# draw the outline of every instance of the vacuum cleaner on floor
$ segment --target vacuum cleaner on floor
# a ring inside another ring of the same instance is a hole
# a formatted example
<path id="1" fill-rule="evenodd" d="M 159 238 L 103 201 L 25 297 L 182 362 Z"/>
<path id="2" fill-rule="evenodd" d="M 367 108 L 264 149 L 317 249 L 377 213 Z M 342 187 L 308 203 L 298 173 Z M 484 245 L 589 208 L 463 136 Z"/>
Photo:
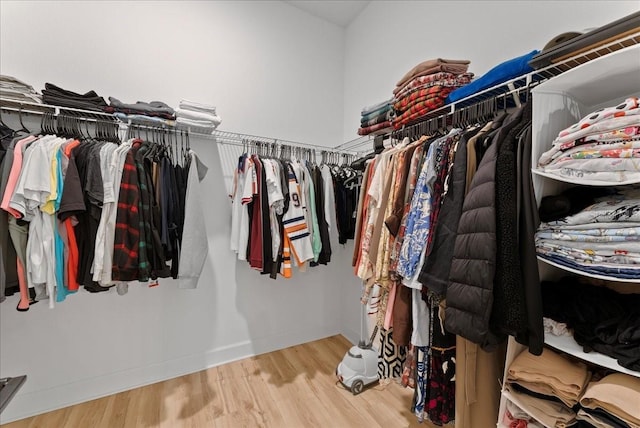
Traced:
<path id="1" fill-rule="evenodd" d="M 361 305 L 361 323 L 360 340 L 358 345 L 350 348 L 336 368 L 336 375 L 341 384 L 355 395 L 361 393 L 365 386 L 374 383 L 378 381 L 378 350 L 372 344 L 377 332 L 377 326 L 375 327 L 371 336 L 367 340 L 365 328 L 366 322 L 366 305 Z"/>

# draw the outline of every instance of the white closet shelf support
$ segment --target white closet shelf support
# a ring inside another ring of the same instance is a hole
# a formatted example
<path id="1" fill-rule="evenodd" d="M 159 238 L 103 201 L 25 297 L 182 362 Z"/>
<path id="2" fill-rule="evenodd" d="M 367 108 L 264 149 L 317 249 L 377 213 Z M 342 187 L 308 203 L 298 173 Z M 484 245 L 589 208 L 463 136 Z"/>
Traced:
<path id="1" fill-rule="evenodd" d="M 545 334 L 545 343 L 549 346 L 583 360 L 599 366 L 607 368 L 636 377 L 640 378 L 640 372 L 628 369 L 619 365 L 615 359 L 597 352 L 584 352 L 582 347 L 578 344 L 572 336 L 555 336 L 551 334 Z"/>

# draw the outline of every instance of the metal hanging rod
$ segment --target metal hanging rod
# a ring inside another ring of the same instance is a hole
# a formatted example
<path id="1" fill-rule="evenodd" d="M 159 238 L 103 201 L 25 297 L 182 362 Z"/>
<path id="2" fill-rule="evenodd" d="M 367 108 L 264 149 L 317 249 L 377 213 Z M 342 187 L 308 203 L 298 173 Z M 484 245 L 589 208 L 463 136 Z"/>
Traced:
<path id="1" fill-rule="evenodd" d="M 338 149 L 334 147 L 310 144 L 287 140 L 241 133 L 227 131 L 217 130 L 212 133 L 213 135 L 220 144 L 238 143 L 254 141 L 265 143 L 274 143 L 282 145 L 297 147 L 310 149 L 316 151 L 343 152 L 347 154 L 348 150 Z"/>
<path id="2" fill-rule="evenodd" d="M 65 114 L 72 115 L 76 117 L 101 118 L 108 120 L 117 120 L 113 114 L 94 110 L 87 110 L 68 107 L 36 103 L 34 102 L 20 101 L 4 98 L 0 98 L 0 107 L 5 110 L 19 112 L 36 115 L 42 115 L 45 113 L 52 113 L 55 115 Z"/>
<path id="3" fill-rule="evenodd" d="M 48 114 L 59 116 L 69 115 L 88 122 L 106 121 L 123 124 L 129 127 L 157 131 L 187 131 L 190 136 L 213 140 L 221 144 L 242 145 L 242 141 L 257 141 L 310 149 L 315 151 L 348 152 L 328 146 L 316 145 L 275 138 L 228 131 L 215 130 L 211 133 L 200 132 L 195 128 L 171 124 L 147 124 L 128 121 L 124 122 L 114 115 L 109 113 L 69 108 L 58 106 L 11 100 L 0 98 L 0 110 L 20 114 L 25 114 L 41 116 Z"/>

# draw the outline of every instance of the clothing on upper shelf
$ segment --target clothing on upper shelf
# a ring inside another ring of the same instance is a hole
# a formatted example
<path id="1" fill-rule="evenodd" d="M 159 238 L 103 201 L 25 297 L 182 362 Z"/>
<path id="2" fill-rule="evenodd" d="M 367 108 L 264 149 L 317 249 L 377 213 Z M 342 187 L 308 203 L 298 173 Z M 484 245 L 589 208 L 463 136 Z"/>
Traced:
<path id="1" fill-rule="evenodd" d="M 117 112 L 129 115 L 137 115 L 154 117 L 158 117 L 171 120 L 175 118 L 175 110 L 163 102 L 159 101 L 144 102 L 138 101 L 133 104 L 122 103 L 120 100 L 114 97 L 109 97 L 110 106 L 106 107 L 104 111 L 112 113 Z"/>
<path id="2" fill-rule="evenodd" d="M 333 226 L 338 229 L 340 244 L 353 237 L 354 220 L 359 182 L 359 173 L 347 167 L 325 164 L 318 166 L 306 161 L 270 158 L 245 153 L 239 159 L 234 171 L 234 182 L 232 194 L 232 214 L 230 248 L 237 253 L 239 260 L 247 260 L 251 267 L 276 280 L 278 273 L 285 278 L 292 277 L 292 266 L 298 266 L 302 271 L 308 262 L 312 267 L 319 264 L 327 265 L 331 260 L 331 246 L 329 231 Z"/>
<path id="3" fill-rule="evenodd" d="M 539 161 L 539 168 L 544 171 L 565 178 L 578 178 L 583 182 L 593 184 L 603 184 L 633 181 L 640 181 L 640 100 L 636 97 L 629 97 L 617 105 L 600 109 L 587 115 L 576 123 L 561 131 L 553 142 L 552 147 L 541 155 Z"/>
<path id="4" fill-rule="evenodd" d="M 469 84 L 474 75 L 468 72 L 461 74 L 456 74 L 448 72 L 439 72 L 432 74 L 422 75 L 414 78 L 408 82 L 402 87 L 396 87 L 393 91 L 394 99 L 401 99 L 405 96 L 416 91 L 429 88 L 435 86 L 458 87 Z"/>
<path id="5" fill-rule="evenodd" d="M 382 130 L 386 130 L 390 127 L 393 116 L 392 100 L 385 100 L 374 105 L 363 108 L 361 115 L 361 123 L 357 133 L 360 135 L 368 135 L 374 132 Z"/>
<path id="6" fill-rule="evenodd" d="M 32 86 L 14 77 L 5 75 L 0 75 L 0 97 L 6 99 L 14 101 L 42 104 L 42 95 L 36 92 Z"/>
<path id="7" fill-rule="evenodd" d="M 364 117 L 368 116 L 371 114 L 376 114 L 378 110 L 384 109 L 390 104 L 392 100 L 388 99 L 389 100 L 382 101 L 373 105 L 367 106 L 362 109 L 361 114 Z"/>
<path id="8" fill-rule="evenodd" d="M 423 62 L 415 67 L 403 77 L 395 88 L 393 101 L 394 115 L 391 121 L 393 127 L 397 129 L 415 120 L 444 105 L 447 95 L 454 90 L 469 83 L 473 74 L 467 72 L 469 61 L 448 60 L 436 59 Z"/>
<path id="9" fill-rule="evenodd" d="M 137 124 L 151 126 L 156 126 L 160 125 L 169 126 L 175 126 L 176 121 L 155 116 L 150 116 L 139 114 L 128 114 L 120 112 L 115 112 L 114 115 L 116 117 L 120 120 L 125 123 Z"/>
<path id="10" fill-rule="evenodd" d="M 453 60 L 449 59 L 435 58 L 436 59 L 427 60 L 420 63 L 415 66 L 410 70 L 397 82 L 396 87 L 401 88 L 408 82 L 415 77 L 433 74 L 440 71 L 458 74 L 462 74 L 466 72 L 470 61 L 466 60 Z"/>
<path id="11" fill-rule="evenodd" d="M 42 96 L 43 102 L 47 104 L 86 110 L 103 111 L 108 107 L 106 102 L 102 97 L 98 96 L 96 92 L 92 90 L 84 94 L 80 94 L 67 90 L 61 88 L 51 83 L 45 83 L 45 89 L 42 90 Z"/>
<path id="12" fill-rule="evenodd" d="M 544 316 L 566 324 L 573 332 L 574 340 L 583 347 L 585 352 L 596 351 L 616 359 L 621 366 L 634 370 L 640 371 L 640 315 L 640 295 L 632 294 L 620 294 L 604 287 L 593 286 L 568 276 L 557 282 L 543 281 L 541 285 L 542 291 Z"/>
<path id="13" fill-rule="evenodd" d="M 109 142 L 43 135 L 19 137 L 12 142 L 11 156 L 4 156 L 0 162 L 1 178 L 0 209 L 0 231 L 9 230 L 10 242 L 2 232 L 2 265 L 16 265 L 21 295 L 19 310 L 29 309 L 24 293 L 30 288 L 35 290 L 36 300 L 48 299 L 51 307 L 82 287 L 89 292 L 106 291 L 116 283 L 120 294 L 126 291 L 126 281 L 146 281 L 159 278 L 183 278 L 193 286 L 203 266 L 197 264 L 198 256 L 206 255 L 206 241 L 201 242 L 203 225 L 191 220 L 200 203 L 188 198 L 189 209 L 185 212 L 185 193 L 195 191 L 194 179 L 190 179 L 187 189 L 187 176 L 194 153 L 180 162 L 170 159 L 167 149 L 161 145 L 136 139 L 127 141 L 119 145 Z M 189 229 L 189 247 L 181 251 L 183 226 Z M 198 160 L 198 171 L 202 177 L 202 167 Z M 179 263 L 189 258 L 184 267 Z"/>
<path id="14" fill-rule="evenodd" d="M 506 61 L 494 67 L 482 76 L 474 80 L 469 84 L 462 87 L 450 93 L 446 99 L 446 103 L 456 102 L 462 99 L 477 93 L 483 90 L 507 81 L 533 71 L 533 69 L 527 63 L 540 51 L 534 50 L 526 54 Z"/>
<path id="15" fill-rule="evenodd" d="M 217 115 L 215 106 L 182 99 L 176 111 L 176 124 L 180 127 L 194 128 L 201 132 L 213 132 L 222 122 L 221 118 Z"/>

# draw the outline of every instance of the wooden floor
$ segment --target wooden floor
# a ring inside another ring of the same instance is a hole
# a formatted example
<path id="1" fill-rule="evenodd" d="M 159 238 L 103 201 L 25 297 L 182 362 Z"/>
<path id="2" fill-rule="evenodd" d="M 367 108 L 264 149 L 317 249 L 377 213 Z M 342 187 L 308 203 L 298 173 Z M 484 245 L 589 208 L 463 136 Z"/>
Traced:
<path id="1" fill-rule="evenodd" d="M 250 358 L 181 377 L 132 390 L 7 424 L 2 428 L 69 428 L 189 427 L 332 427 L 412 427 L 431 428 L 428 423 L 418 424 L 410 409 L 413 390 L 403 388 L 395 382 L 374 385 L 356 397 L 336 383 L 334 371 L 350 344 L 343 336 L 335 336 L 325 339 Z"/>

